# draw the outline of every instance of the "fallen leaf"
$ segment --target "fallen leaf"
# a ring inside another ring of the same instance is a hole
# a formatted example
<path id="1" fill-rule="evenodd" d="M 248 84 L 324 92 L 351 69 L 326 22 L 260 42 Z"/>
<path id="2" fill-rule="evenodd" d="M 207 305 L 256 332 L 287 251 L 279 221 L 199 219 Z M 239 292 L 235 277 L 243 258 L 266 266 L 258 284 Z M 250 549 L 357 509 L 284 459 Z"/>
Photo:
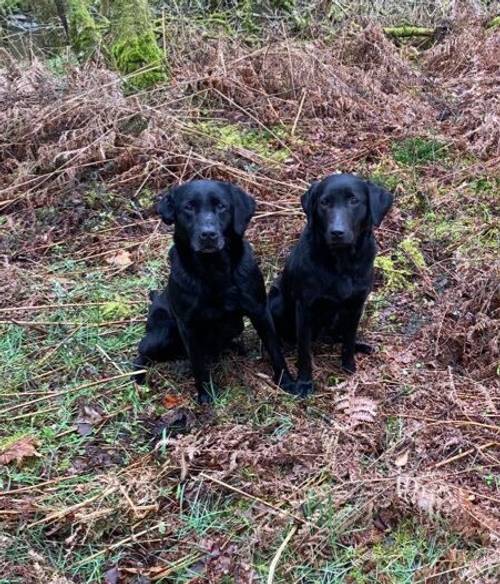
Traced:
<path id="1" fill-rule="evenodd" d="M 14 461 L 19 464 L 23 459 L 35 456 L 39 456 L 39 454 L 36 450 L 37 442 L 35 438 L 31 436 L 25 436 L 10 444 L 0 452 L 0 464 L 5 465 Z"/>
<path id="2" fill-rule="evenodd" d="M 79 415 L 75 423 L 76 424 L 78 433 L 82 436 L 88 436 L 92 431 L 93 427 L 101 422 L 103 418 L 103 412 L 99 406 L 82 405 L 80 409 Z"/>
<path id="3" fill-rule="evenodd" d="M 408 462 L 409 455 L 409 451 L 407 450 L 398 455 L 395 459 L 394 463 L 396 466 L 401 467 L 405 466 Z"/>
<path id="4" fill-rule="evenodd" d="M 178 407 L 180 408 L 173 409 L 163 415 L 155 422 L 153 432 L 156 437 L 161 440 L 164 435 L 174 436 L 178 434 L 190 432 L 196 423 L 196 419 L 193 413 L 185 407 Z"/>
<path id="5" fill-rule="evenodd" d="M 112 255 L 106 258 L 106 263 L 120 267 L 126 267 L 133 263 L 129 252 L 125 250 L 120 250 L 114 255 Z"/>
<path id="6" fill-rule="evenodd" d="M 92 431 L 93 427 L 90 423 L 86 422 L 77 422 L 76 424 L 78 433 L 83 437 L 88 436 Z"/>
<path id="7" fill-rule="evenodd" d="M 105 584 L 117 584 L 119 580 L 119 572 L 117 567 L 113 567 L 105 572 L 104 579 Z"/>
<path id="8" fill-rule="evenodd" d="M 163 405 L 166 409 L 172 409 L 181 405 L 184 401 L 183 397 L 179 395 L 166 394 L 163 399 L 162 401 Z"/>

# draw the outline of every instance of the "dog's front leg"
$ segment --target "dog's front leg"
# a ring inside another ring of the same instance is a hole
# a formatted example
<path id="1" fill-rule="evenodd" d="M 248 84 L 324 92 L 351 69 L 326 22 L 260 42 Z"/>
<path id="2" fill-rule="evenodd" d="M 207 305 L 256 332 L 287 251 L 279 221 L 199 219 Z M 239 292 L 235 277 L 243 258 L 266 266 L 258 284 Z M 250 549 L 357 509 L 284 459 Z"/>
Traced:
<path id="1" fill-rule="evenodd" d="M 298 349 L 298 357 L 297 366 L 298 370 L 297 385 L 297 389 L 302 396 L 305 397 L 314 391 L 312 376 L 311 339 L 312 338 L 311 321 L 311 308 L 302 301 L 297 299 L 295 308 L 296 312 L 296 333 Z"/>
<path id="2" fill-rule="evenodd" d="M 269 309 L 264 307 L 248 314 L 251 321 L 259 336 L 263 343 L 266 350 L 269 354 L 274 374 L 274 380 L 285 392 L 296 394 L 296 385 L 292 377 L 289 372 L 273 322 Z"/>
<path id="3" fill-rule="evenodd" d="M 363 309 L 365 298 L 359 300 L 351 301 L 345 309 L 343 309 L 339 325 L 339 329 L 342 335 L 342 347 L 341 362 L 343 370 L 349 373 L 355 373 L 356 369 L 355 358 L 355 352 L 360 352 L 369 353 L 369 346 L 361 343 L 356 343 L 356 336 Z"/>
<path id="4" fill-rule="evenodd" d="M 179 331 L 191 364 L 193 376 L 195 380 L 195 384 L 198 394 L 198 403 L 205 404 L 212 402 L 212 398 L 210 374 L 207 364 L 207 358 L 198 337 L 192 329 L 184 323 L 178 321 Z"/>

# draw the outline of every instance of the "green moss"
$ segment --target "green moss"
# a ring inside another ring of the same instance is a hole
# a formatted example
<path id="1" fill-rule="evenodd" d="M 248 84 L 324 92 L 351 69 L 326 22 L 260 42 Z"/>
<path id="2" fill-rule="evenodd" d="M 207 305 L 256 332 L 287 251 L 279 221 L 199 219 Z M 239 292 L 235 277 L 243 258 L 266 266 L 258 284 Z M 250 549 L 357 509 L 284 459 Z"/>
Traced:
<path id="1" fill-rule="evenodd" d="M 272 131 L 248 129 L 234 124 L 225 123 L 224 125 L 211 122 L 196 123 L 193 127 L 215 141 L 216 147 L 222 150 L 230 150 L 236 148 L 248 150 L 264 158 L 277 162 L 282 162 L 290 156 L 289 151 L 278 144 L 275 148 L 274 145 L 277 141 L 275 136 L 281 139 L 285 139 L 286 131 L 281 128 L 277 128 Z"/>
<path id="2" fill-rule="evenodd" d="M 115 29 L 113 33 L 114 38 L 111 48 L 111 52 L 114 63 L 120 72 L 127 77 L 126 86 L 132 90 L 140 90 L 147 89 L 167 79 L 166 66 L 164 62 L 163 55 L 156 41 L 146 0 L 118 0 L 114 3 L 112 21 Z"/>
<path id="3" fill-rule="evenodd" d="M 387 291 L 394 292 L 408 288 L 410 285 L 409 279 L 410 273 L 409 271 L 398 266 L 397 262 L 386 256 L 378 256 L 375 260 L 375 267 L 381 271 L 384 281 L 384 286 Z"/>
<path id="4" fill-rule="evenodd" d="M 448 153 L 448 149 L 447 145 L 437 140 L 418 137 L 414 137 L 395 142 L 392 146 L 392 153 L 396 162 L 403 165 L 412 166 L 416 166 L 444 159 Z"/>
<path id="5" fill-rule="evenodd" d="M 411 262 L 417 269 L 422 270 L 426 269 L 426 263 L 423 255 L 419 247 L 420 243 L 415 237 L 410 237 L 403 240 L 399 246 L 400 250 L 400 254 L 404 254 L 403 262 L 405 258 Z"/>
<path id="6" fill-rule="evenodd" d="M 68 11 L 69 31 L 71 41 L 74 51 L 80 59 L 88 59 L 102 43 L 101 35 L 91 14 L 90 9 L 90 2 L 87 0 L 67 0 Z"/>
<path id="7" fill-rule="evenodd" d="M 500 15 L 497 15 L 488 23 L 487 28 L 494 29 L 496 29 L 500 27 Z"/>
<path id="8" fill-rule="evenodd" d="M 375 267 L 381 271 L 384 281 L 384 286 L 387 291 L 392 292 L 403 290 L 410 290 L 414 288 L 414 284 L 412 280 L 414 271 L 421 272 L 427 269 L 425 259 L 420 249 L 420 241 L 414 237 L 407 237 L 397 247 L 392 257 L 382 256 L 378 256 L 375 260 Z"/>
<path id="9" fill-rule="evenodd" d="M 393 173 L 385 172 L 383 168 L 381 168 L 376 170 L 371 173 L 370 178 L 373 182 L 382 186 L 390 191 L 394 191 L 398 187 L 401 182 L 401 177 Z"/>

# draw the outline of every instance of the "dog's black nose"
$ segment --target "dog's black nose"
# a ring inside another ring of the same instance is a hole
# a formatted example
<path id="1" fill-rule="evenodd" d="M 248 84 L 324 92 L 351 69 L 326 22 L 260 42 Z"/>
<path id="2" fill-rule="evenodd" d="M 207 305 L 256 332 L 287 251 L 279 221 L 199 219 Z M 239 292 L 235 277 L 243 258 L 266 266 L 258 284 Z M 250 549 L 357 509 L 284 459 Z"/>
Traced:
<path id="1" fill-rule="evenodd" d="M 330 234 L 333 239 L 339 240 L 343 238 L 345 234 L 345 232 L 340 230 L 332 230 L 331 229 Z"/>
<path id="2" fill-rule="evenodd" d="M 201 240 L 208 242 L 212 242 L 216 240 L 217 238 L 217 234 L 215 230 L 211 229 L 206 229 L 201 232 L 200 236 Z"/>

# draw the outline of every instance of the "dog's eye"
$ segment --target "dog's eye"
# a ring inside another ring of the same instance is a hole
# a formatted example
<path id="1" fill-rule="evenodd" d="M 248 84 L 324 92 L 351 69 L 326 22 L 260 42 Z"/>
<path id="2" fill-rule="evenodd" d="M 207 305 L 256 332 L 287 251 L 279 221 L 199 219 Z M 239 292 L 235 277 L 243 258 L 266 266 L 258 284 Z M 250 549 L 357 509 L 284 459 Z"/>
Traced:
<path id="1" fill-rule="evenodd" d="M 194 210 L 194 206 L 192 202 L 187 202 L 184 206 L 184 210 L 190 212 Z"/>
<path id="2" fill-rule="evenodd" d="M 358 204 L 359 201 L 358 200 L 354 195 L 351 195 L 348 200 L 351 205 L 355 205 Z"/>
<path id="3" fill-rule="evenodd" d="M 217 202 L 216 207 L 217 210 L 219 211 L 223 211 L 227 208 L 226 207 L 222 202 Z"/>
<path id="4" fill-rule="evenodd" d="M 326 199 L 322 199 L 324 200 L 320 200 L 320 205 L 323 207 L 328 207 L 329 205 L 329 201 Z"/>

